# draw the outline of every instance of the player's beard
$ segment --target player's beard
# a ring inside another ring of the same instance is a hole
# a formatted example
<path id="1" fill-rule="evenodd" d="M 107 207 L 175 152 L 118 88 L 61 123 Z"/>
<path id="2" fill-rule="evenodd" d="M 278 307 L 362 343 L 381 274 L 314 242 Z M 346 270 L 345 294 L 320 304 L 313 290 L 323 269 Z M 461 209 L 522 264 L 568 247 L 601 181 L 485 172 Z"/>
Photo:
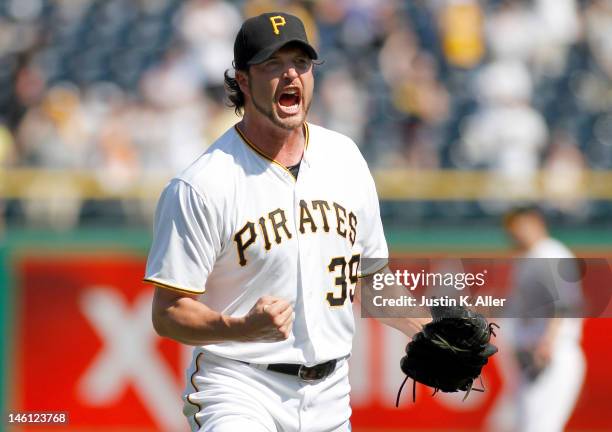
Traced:
<path id="1" fill-rule="evenodd" d="M 248 82 L 252 103 L 258 112 L 268 118 L 274 125 L 287 130 L 292 130 L 302 126 L 309 111 L 312 100 L 312 97 L 307 106 L 297 115 L 285 118 L 280 117 L 274 109 L 272 105 L 266 105 L 259 103 L 254 95 L 250 80 Z M 301 105 L 304 101 L 302 98 Z M 274 100 L 271 104 L 275 104 Z"/>

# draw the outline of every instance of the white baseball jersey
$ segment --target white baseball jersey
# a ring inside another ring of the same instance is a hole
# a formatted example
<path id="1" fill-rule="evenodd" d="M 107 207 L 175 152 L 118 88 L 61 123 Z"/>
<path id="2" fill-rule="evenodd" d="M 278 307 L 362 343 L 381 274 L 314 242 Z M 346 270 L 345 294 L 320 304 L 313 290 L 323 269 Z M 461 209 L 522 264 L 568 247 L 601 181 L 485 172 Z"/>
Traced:
<path id="1" fill-rule="evenodd" d="M 354 328 L 352 302 L 360 258 L 387 258 L 388 252 L 381 221 L 375 185 L 366 163 L 354 142 L 341 134 L 310 124 L 304 124 L 306 143 L 297 181 L 285 167 L 263 155 L 236 127 L 230 129 L 187 169 L 167 185 L 158 203 L 153 244 L 149 255 L 145 280 L 169 289 L 200 294 L 200 301 L 225 315 L 244 316 L 261 296 L 268 295 L 289 300 L 296 311 L 292 334 L 287 340 L 273 343 L 229 342 L 207 345 L 198 349 L 225 357 L 256 363 L 298 363 L 311 365 L 346 356 L 350 353 Z"/>

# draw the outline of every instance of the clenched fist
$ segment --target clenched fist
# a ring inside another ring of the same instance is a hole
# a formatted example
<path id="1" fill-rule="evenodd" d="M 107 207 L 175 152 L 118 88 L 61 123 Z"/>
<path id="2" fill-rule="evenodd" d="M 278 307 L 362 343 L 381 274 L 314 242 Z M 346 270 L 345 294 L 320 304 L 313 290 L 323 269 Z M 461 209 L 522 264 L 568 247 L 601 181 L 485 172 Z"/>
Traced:
<path id="1" fill-rule="evenodd" d="M 243 318 L 243 332 L 244 340 L 248 341 L 271 342 L 284 340 L 288 338 L 291 331 L 293 320 L 293 308 L 290 303 L 282 299 L 270 296 L 262 296 L 255 304 L 247 314 Z"/>

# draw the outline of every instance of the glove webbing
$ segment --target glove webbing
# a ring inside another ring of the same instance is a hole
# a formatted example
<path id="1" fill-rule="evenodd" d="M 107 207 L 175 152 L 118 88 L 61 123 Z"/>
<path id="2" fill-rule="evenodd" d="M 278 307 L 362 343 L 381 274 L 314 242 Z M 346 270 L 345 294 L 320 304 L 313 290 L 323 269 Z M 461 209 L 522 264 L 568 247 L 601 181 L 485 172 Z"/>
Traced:
<path id="1" fill-rule="evenodd" d="M 480 384 L 482 388 L 478 388 L 472 387 L 473 383 L 470 384 L 466 393 L 462 400 L 465 401 L 472 390 L 480 392 L 484 392 L 485 388 L 482 380 L 482 376 L 479 376 Z M 406 376 L 403 381 L 398 391 L 396 399 L 396 408 L 398 407 L 402 390 L 405 384 L 409 377 L 410 376 Z M 416 380 L 413 380 L 413 403 L 416 402 Z M 439 390 L 439 388 L 435 388 L 431 396 L 434 396 Z"/>

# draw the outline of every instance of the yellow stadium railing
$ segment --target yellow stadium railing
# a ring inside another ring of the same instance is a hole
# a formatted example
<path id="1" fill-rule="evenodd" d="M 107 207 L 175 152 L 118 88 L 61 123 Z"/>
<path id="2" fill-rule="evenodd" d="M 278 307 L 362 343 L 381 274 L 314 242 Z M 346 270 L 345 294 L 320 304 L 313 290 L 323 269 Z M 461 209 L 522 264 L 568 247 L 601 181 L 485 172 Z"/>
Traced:
<path id="1" fill-rule="evenodd" d="M 531 176 L 517 175 L 506 175 L 484 171 L 463 171 L 447 170 L 425 171 L 393 169 L 389 170 L 377 170 L 373 172 L 381 200 L 431 200 L 435 201 L 452 200 L 543 200 L 547 199 L 574 200 L 612 200 L 612 171 L 541 171 Z M 43 199 L 50 196 L 57 198 L 64 194 L 71 197 L 77 196 L 89 199 L 138 199 L 153 200 L 158 198 L 163 187 L 169 179 L 170 175 L 127 175 L 119 176 L 101 172 L 28 169 L 0 169 L 0 199 Z"/>

